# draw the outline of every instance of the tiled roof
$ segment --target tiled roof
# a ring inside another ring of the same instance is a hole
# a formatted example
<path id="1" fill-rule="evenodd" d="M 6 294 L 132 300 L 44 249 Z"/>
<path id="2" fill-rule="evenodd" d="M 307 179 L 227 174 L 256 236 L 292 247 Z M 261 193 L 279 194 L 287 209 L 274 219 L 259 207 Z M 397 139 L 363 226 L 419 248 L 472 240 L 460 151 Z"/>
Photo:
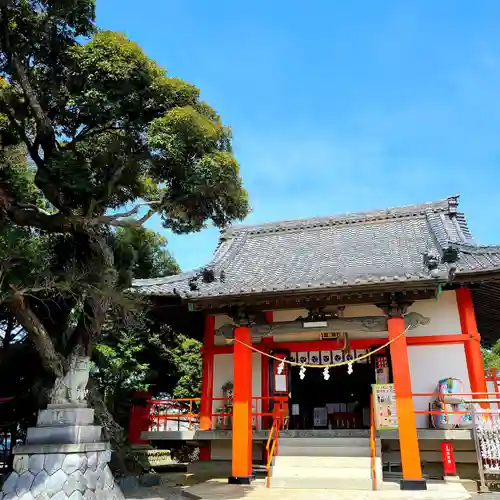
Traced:
<path id="1" fill-rule="evenodd" d="M 441 201 L 375 211 L 279 222 L 248 226 L 236 225 L 222 231 L 219 243 L 211 262 L 201 269 L 170 277 L 134 281 L 133 287 L 137 292 L 147 295 L 176 295 L 189 299 L 220 297 L 288 291 L 335 289 L 352 286 L 448 279 L 454 275 L 500 270 L 500 246 L 477 246 L 471 237 L 464 215 L 458 211 L 458 197 L 451 197 Z"/>

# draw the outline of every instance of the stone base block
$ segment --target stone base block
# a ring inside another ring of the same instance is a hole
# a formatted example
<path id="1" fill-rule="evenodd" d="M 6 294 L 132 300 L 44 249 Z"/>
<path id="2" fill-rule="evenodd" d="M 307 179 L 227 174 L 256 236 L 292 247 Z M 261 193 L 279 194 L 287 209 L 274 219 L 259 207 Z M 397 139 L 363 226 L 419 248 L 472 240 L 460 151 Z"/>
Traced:
<path id="1" fill-rule="evenodd" d="M 425 479 L 417 480 L 408 480 L 402 479 L 400 482 L 400 489 L 406 491 L 423 491 L 427 490 L 427 484 Z"/>
<path id="2" fill-rule="evenodd" d="M 74 500 L 123 500 L 124 496 L 120 488 L 115 482 L 108 464 L 112 454 L 108 451 L 80 453 L 16 455 L 13 464 L 14 471 L 10 474 L 3 486 L 0 496 L 0 500 L 44 500 L 48 499 L 59 500 L 69 499 Z"/>
<path id="3" fill-rule="evenodd" d="M 52 403 L 47 405 L 47 409 L 73 409 L 77 408 L 79 409 L 84 408 L 88 408 L 87 402 L 68 402 L 64 403 L 60 403 L 56 404 Z"/>
<path id="4" fill-rule="evenodd" d="M 26 444 L 67 444 L 90 443 L 101 441 L 101 436 L 102 430 L 101 426 L 87 425 L 71 425 L 67 426 L 34 427 L 27 430 Z"/>
<path id="5" fill-rule="evenodd" d="M 239 485 L 250 485 L 252 481 L 256 480 L 255 479 L 255 476 L 230 476 L 228 480 L 228 484 Z"/>
<path id="6" fill-rule="evenodd" d="M 213 478 L 228 477 L 232 475 L 232 460 L 217 460 L 203 461 L 197 460 L 187 464 L 187 473 L 194 474 L 198 477 L 209 478 Z"/>
<path id="7" fill-rule="evenodd" d="M 14 454 L 17 455 L 46 454 L 62 454 L 75 453 L 98 452 L 111 450 L 110 444 L 105 442 L 100 442 L 96 443 L 70 444 L 41 444 L 19 445 L 14 448 Z"/>
<path id="8" fill-rule="evenodd" d="M 64 425 L 92 425 L 94 421 L 94 410 L 90 408 L 60 408 L 58 409 L 46 409 L 39 412 L 37 422 L 37 426 L 40 427 Z"/>

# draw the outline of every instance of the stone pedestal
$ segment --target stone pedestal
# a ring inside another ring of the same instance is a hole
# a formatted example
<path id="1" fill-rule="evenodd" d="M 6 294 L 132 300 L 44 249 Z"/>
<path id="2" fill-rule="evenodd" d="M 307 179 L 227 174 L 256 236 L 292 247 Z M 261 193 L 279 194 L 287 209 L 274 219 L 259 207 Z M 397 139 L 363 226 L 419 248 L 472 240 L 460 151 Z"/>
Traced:
<path id="1" fill-rule="evenodd" d="M 74 356 L 70 359 L 70 366 L 68 372 L 56 380 L 51 397 L 51 402 L 46 409 L 39 412 L 36 427 L 28 429 L 26 443 L 15 448 L 14 453 L 13 471 L 4 483 L 0 496 L 1 500 L 124 500 L 124 494 L 115 482 L 108 464 L 111 458 L 110 444 L 101 441 L 101 427 L 94 425 L 94 409 L 87 408 L 86 389 L 89 377 L 90 357 Z"/>
<path id="2" fill-rule="evenodd" d="M 36 427 L 28 429 L 26 444 L 16 447 L 14 453 L 13 471 L 4 484 L 0 496 L 0 500 L 123 500 L 124 496 L 114 479 L 108 464 L 111 458 L 110 444 L 101 441 L 101 427 L 93 425 L 94 410 L 84 407 L 72 407 L 65 405 L 49 405 L 48 409 L 40 411 Z"/>

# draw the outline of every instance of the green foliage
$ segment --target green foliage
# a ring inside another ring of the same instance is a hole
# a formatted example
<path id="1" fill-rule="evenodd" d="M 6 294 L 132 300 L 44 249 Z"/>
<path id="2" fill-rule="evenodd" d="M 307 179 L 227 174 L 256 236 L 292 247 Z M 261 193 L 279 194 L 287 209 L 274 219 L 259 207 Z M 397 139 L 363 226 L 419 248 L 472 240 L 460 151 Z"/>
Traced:
<path id="1" fill-rule="evenodd" d="M 45 373 L 37 373 L 39 380 L 63 375 L 70 353 L 90 353 L 95 343 L 95 373 L 112 409 L 119 391 L 127 391 L 150 383 L 180 395 L 197 390 L 199 361 L 196 344 L 173 334 L 165 325 L 152 326 L 140 320 L 131 325 L 123 309 L 132 309 L 130 298 L 123 293 L 133 277 L 165 276 L 179 270 L 166 248 L 166 241 L 140 227 L 156 213 L 166 227 L 178 233 L 197 231 L 210 223 L 220 227 L 235 219 L 244 219 L 250 208 L 231 147 L 231 132 L 214 109 L 201 100 L 197 87 L 170 75 L 123 34 L 99 30 L 95 24 L 95 0 L 12 0 L 0 6 L 0 312 L 3 317 L 16 322 L 27 334 L 26 344 L 39 356 Z"/>
<path id="2" fill-rule="evenodd" d="M 199 397 L 201 386 L 202 362 L 200 351 L 201 342 L 181 334 L 176 334 L 167 327 L 161 325 L 145 309 L 126 319 L 122 317 L 109 317 L 100 340 L 95 346 L 93 360 L 93 375 L 105 397 L 106 404 L 120 424 L 127 426 L 133 391 L 151 389 L 154 394 L 177 398 Z"/>
<path id="3" fill-rule="evenodd" d="M 124 227 L 116 230 L 116 239 L 115 256 L 121 267 L 130 271 L 133 278 L 151 278 L 162 277 L 180 273 L 180 268 L 166 248 L 168 243 L 165 238 L 154 232 L 144 228 Z"/>
<path id="4" fill-rule="evenodd" d="M 491 349 L 482 349 L 483 361 L 485 368 L 493 368 L 500 369 L 500 341 L 497 341 Z"/>
<path id="5" fill-rule="evenodd" d="M 0 234 L 0 284 L 4 283 L 3 290 L 0 290 L 0 303 L 3 297 L 1 295 L 7 296 L 8 291 L 7 287 L 17 287 L 21 289 L 25 288 L 30 290 L 42 283 L 42 278 L 50 279 L 49 269 L 50 263 L 48 257 L 48 240 L 43 236 L 34 234 L 27 228 L 13 227 L 8 227 Z"/>
<path id="6" fill-rule="evenodd" d="M 15 301 L 17 318 L 21 320 L 20 308 L 34 307 L 24 292 L 34 292 L 38 301 L 57 301 L 60 312 L 48 335 L 56 336 L 64 332 L 64 339 L 55 339 L 55 345 L 69 348 L 84 337 L 86 344 L 100 334 L 107 310 L 121 300 L 121 291 L 129 286 L 132 277 L 162 276 L 178 270 L 159 237 L 140 228 L 147 219 L 158 213 L 164 226 L 178 233 L 197 231 L 211 223 L 221 227 L 233 220 L 245 217 L 249 210 L 247 197 L 231 147 L 231 131 L 212 108 L 200 99 L 200 92 L 195 86 L 170 75 L 123 34 L 100 30 L 94 25 L 95 5 L 93 0 L 14 0 L 1 9 L 0 32 L 0 158 L 0 226 L 3 230 L 10 269 L 17 273 L 7 287 L 4 279 L 0 295 L 10 308 Z M 32 336 L 41 329 L 25 324 Z M 34 265 L 26 266 L 32 256 Z M 34 316 L 24 314 L 23 321 Z M 48 369 L 58 371 L 53 363 Z"/>
<path id="7" fill-rule="evenodd" d="M 126 331 L 122 331 L 118 342 L 115 347 L 101 343 L 96 344 L 94 348 L 98 361 L 94 364 L 92 372 L 100 387 L 104 389 L 105 394 L 121 389 L 125 391 L 147 389 L 146 381 L 148 373 L 148 365 L 137 361 L 138 354 L 145 348 L 140 344 L 137 336 Z"/>
<path id="8" fill-rule="evenodd" d="M 172 350 L 173 364 L 177 369 L 178 380 L 172 392 L 173 398 L 188 398 L 199 397 L 201 392 L 202 358 L 200 353 L 201 343 L 194 339 L 179 335 L 177 339 L 177 346 Z"/>

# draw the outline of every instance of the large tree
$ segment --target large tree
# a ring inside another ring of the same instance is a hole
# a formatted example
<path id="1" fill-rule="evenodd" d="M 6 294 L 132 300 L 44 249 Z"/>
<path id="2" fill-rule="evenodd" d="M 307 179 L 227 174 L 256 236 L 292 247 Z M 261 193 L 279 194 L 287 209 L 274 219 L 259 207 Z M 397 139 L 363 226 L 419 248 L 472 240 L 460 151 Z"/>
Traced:
<path id="1" fill-rule="evenodd" d="M 201 344 L 198 339 L 185 335 L 190 333 L 199 336 L 199 332 L 191 331 L 179 332 L 157 315 L 152 303 L 142 299 L 139 309 L 132 315 L 114 314 L 110 310 L 99 340 L 94 347 L 94 363 L 92 373 L 114 418 L 124 427 L 128 424 L 133 392 L 137 390 L 151 389 L 156 397 L 163 396 L 180 398 L 199 397 L 201 382 Z M 165 239 L 151 231 L 132 228 L 120 228 L 117 232 L 121 250 L 120 258 L 123 268 L 132 274 L 132 278 L 155 278 L 180 273 L 179 267 L 167 249 Z"/>
<path id="2" fill-rule="evenodd" d="M 166 227 L 176 233 L 201 230 L 208 222 L 221 227 L 232 220 L 244 218 L 248 211 L 247 195 L 242 186 L 237 163 L 231 151 L 231 133 L 214 110 L 201 100 L 197 87 L 169 75 L 123 34 L 97 30 L 94 21 L 95 6 L 93 0 L 14 0 L 0 6 L 0 304 L 4 317 L 21 326 L 38 353 L 45 371 L 54 378 L 67 371 L 69 357 L 74 354 L 90 354 L 111 309 L 129 306 L 121 292 L 129 286 L 136 262 L 126 250 L 126 237 L 116 228 L 139 227 L 157 213 Z M 158 265 L 154 260 L 145 267 Z"/>

